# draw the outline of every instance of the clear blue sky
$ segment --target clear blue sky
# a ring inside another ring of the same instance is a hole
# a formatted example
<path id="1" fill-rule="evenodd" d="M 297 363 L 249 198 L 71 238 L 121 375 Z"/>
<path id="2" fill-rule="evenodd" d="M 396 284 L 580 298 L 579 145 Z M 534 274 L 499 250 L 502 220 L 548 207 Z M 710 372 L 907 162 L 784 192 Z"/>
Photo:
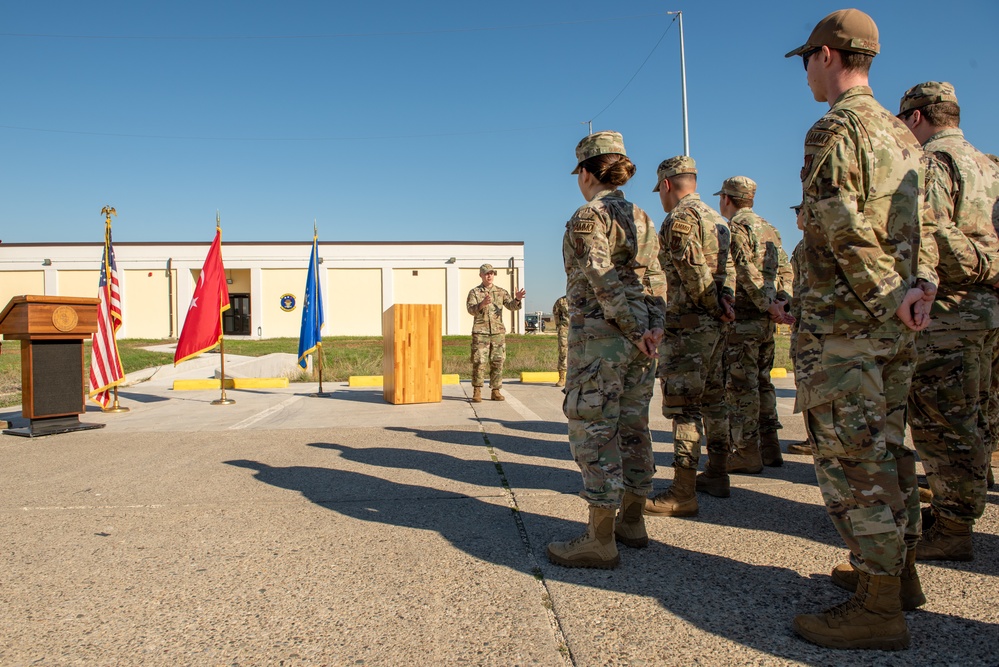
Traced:
<path id="1" fill-rule="evenodd" d="M 5 242 L 100 241 L 105 203 L 116 206 L 115 237 L 118 241 L 210 241 L 216 209 L 220 209 L 226 240 L 310 240 L 313 218 L 318 218 L 321 241 L 416 240 L 525 241 L 527 310 L 547 310 L 565 288 L 560 246 L 565 222 L 582 200 L 572 170 L 575 145 L 594 116 L 593 128 L 621 130 L 638 173 L 624 191 L 658 222 L 664 217 L 653 187 L 657 162 L 682 151 L 678 29 L 675 24 L 652 52 L 672 19 L 666 10 L 684 10 L 691 153 L 700 167 L 700 192 L 710 203 L 723 178 L 744 173 L 759 182 L 756 210 L 779 227 L 789 252 L 799 237 L 787 206 L 799 201 L 803 135 L 826 107 L 811 100 L 800 58 L 784 60 L 824 14 L 844 6 L 838 2 L 641 0 L 605 4 L 588 0 L 510 0 L 504 3 L 426 2 L 47 2 L 5 2 L 0 9 L 0 52 L 5 76 L 0 117 L 0 238 Z M 893 110 L 906 87 L 930 79 L 950 80 L 957 88 L 966 136 L 983 151 L 998 152 L 999 1 L 858 2 L 880 25 L 882 53 L 874 62 L 872 84 L 880 101 Z M 648 62 L 615 102 L 598 116 L 648 58 Z"/>

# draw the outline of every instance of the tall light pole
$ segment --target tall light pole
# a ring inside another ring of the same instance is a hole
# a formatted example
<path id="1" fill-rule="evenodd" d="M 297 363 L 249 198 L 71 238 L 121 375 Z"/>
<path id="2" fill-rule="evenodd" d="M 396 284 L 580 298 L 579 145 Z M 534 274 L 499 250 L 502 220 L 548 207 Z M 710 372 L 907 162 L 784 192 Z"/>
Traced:
<path id="1" fill-rule="evenodd" d="M 678 16 L 680 51 L 681 83 L 682 116 L 684 155 L 690 156 L 689 145 L 688 118 L 687 99 L 685 58 L 684 39 L 682 16 L 682 11 L 673 11 L 666 14 Z"/>

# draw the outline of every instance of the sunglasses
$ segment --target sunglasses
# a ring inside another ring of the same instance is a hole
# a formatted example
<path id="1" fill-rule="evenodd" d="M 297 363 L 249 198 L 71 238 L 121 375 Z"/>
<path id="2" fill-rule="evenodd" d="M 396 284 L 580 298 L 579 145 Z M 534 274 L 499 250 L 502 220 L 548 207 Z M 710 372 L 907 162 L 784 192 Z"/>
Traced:
<path id="1" fill-rule="evenodd" d="M 809 59 L 818 52 L 821 51 L 821 47 L 817 47 L 802 53 L 803 64 L 806 72 L 807 72 Z"/>

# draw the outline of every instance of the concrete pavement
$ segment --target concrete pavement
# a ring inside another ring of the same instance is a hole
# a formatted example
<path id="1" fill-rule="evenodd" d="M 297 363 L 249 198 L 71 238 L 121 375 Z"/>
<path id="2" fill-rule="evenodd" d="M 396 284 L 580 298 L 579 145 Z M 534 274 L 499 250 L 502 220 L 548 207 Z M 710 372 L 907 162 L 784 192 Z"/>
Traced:
<path id="1" fill-rule="evenodd" d="M 975 538 L 976 561 L 921 566 L 929 603 L 907 615 L 914 642 L 910 650 L 898 653 L 827 651 L 798 640 L 789 628 L 793 614 L 823 609 L 848 597 L 829 583 L 828 571 L 846 555 L 821 503 L 809 457 L 785 456 L 786 465 L 758 476 L 734 475 L 731 499 L 700 497 L 701 515 L 693 519 L 648 519 L 652 545 L 643 551 L 621 547 L 622 566 L 614 571 L 572 570 L 547 563 L 545 544 L 580 533 L 585 515 L 578 470 L 568 452 L 559 388 L 507 382 L 505 402 L 468 403 L 469 385 L 446 386 L 439 404 L 395 406 L 383 402 L 380 390 L 329 383 L 331 398 L 309 398 L 316 385 L 295 385 L 282 390 L 226 391 L 236 405 L 212 406 L 219 392 L 174 392 L 159 382 L 122 388 L 123 415 L 89 411 L 82 420 L 108 424 L 104 429 L 34 439 L 0 436 L 0 545 L 0 665 L 273 665 L 736 665 L 999 665 L 999 494 L 993 492 Z M 658 414 L 658 394 L 652 401 L 659 488 L 671 477 L 670 425 Z M 800 417 L 791 415 L 794 379 L 778 380 L 784 443 L 803 436 Z M 0 417 L 23 426 L 19 411 L 7 410 Z"/>

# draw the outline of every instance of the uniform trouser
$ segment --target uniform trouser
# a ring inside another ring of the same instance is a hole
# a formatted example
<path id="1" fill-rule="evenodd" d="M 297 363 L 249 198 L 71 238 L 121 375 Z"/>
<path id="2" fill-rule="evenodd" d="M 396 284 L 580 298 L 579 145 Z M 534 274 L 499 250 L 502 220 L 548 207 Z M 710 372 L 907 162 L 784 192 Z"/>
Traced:
<path id="1" fill-rule="evenodd" d="M 771 379 L 771 370 L 774 366 L 775 354 L 775 323 L 767 318 L 767 331 L 759 349 L 759 386 L 760 408 L 759 427 L 761 433 L 777 432 L 783 425 L 779 421 L 775 387 Z"/>
<path id="2" fill-rule="evenodd" d="M 702 433 L 706 438 L 708 451 L 727 454 L 729 450 L 728 410 L 725 401 L 725 387 L 723 366 L 725 346 L 724 336 L 727 329 L 721 322 L 707 322 L 693 328 L 666 328 L 659 350 L 659 373 L 663 398 L 663 416 L 673 419 L 674 468 L 696 469 L 700 458 Z"/>
<path id="3" fill-rule="evenodd" d="M 770 333 L 770 319 L 755 318 L 736 321 L 729 325 L 726 340 L 725 362 L 726 380 L 726 401 L 729 407 L 729 429 L 732 448 L 736 450 L 756 451 L 760 445 L 761 386 L 760 382 L 762 346 Z M 769 337 L 773 348 L 772 333 Z"/>
<path id="4" fill-rule="evenodd" d="M 986 415 L 987 406 L 981 400 L 989 392 L 993 354 L 991 330 L 967 331 L 923 331 L 917 338 L 918 359 L 908 402 L 909 423 L 914 444 L 925 469 L 929 486 L 933 493 L 932 505 L 935 512 L 951 520 L 971 524 L 982 515 L 986 504 L 986 476 L 989 464 L 988 431 Z"/>
<path id="5" fill-rule="evenodd" d="M 988 429 L 986 442 L 988 451 L 993 452 L 999 451 L 999 329 L 994 329 L 989 331 L 989 339 L 988 346 L 992 348 L 991 374 L 988 394 L 982 405 L 987 405 L 987 425 Z"/>
<path id="6" fill-rule="evenodd" d="M 817 481 L 832 522 L 848 546 L 854 566 L 870 574 L 900 576 L 907 546 L 916 542 L 921 528 L 914 452 L 904 445 L 906 403 L 916 359 L 914 333 L 902 332 L 892 339 L 859 338 L 798 332 L 795 364 L 797 388 L 796 410 L 804 410 L 806 426 L 814 450 Z"/>
<path id="7" fill-rule="evenodd" d="M 593 506 L 619 507 L 624 490 L 646 497 L 651 490 L 655 470 L 649 421 L 649 405 L 653 392 L 655 376 L 655 361 L 641 354 L 636 346 L 622 336 L 576 341 L 569 346 L 568 370 L 563 408 L 568 421 L 568 433 L 571 452 L 582 473 L 583 489 L 579 494 Z"/>
<path id="8" fill-rule="evenodd" d="M 561 326 L 557 328 L 558 355 L 557 370 L 560 372 L 566 372 L 567 368 L 568 336 L 568 326 L 563 327 Z"/>
<path id="9" fill-rule="evenodd" d="M 502 385 L 503 364 L 505 359 L 505 334 L 473 333 L 471 346 L 472 380 L 473 387 L 481 387 L 484 383 L 484 368 L 488 363 L 490 378 L 490 385 L 492 389 L 499 389 Z"/>

